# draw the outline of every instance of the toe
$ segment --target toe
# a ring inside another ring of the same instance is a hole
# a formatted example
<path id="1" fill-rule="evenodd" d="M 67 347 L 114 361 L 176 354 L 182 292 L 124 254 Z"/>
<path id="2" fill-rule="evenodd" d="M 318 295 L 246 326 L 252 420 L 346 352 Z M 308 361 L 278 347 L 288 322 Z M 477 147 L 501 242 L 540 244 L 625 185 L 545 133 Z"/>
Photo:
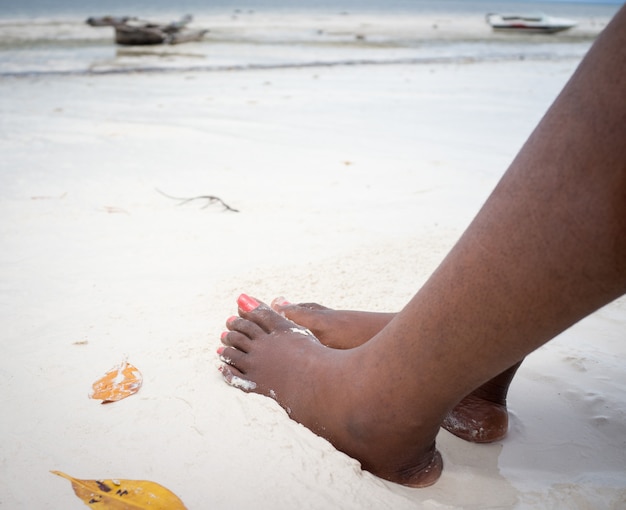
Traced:
<path id="1" fill-rule="evenodd" d="M 225 345 L 236 349 L 245 353 L 250 352 L 250 344 L 252 341 L 247 335 L 243 334 L 238 331 L 231 331 L 222 333 L 221 338 L 221 342 Z"/>
<path id="2" fill-rule="evenodd" d="M 282 298 L 276 298 L 271 305 L 272 309 L 284 317 L 295 323 L 307 328 L 315 333 L 323 330 L 326 323 L 325 312 L 332 310 L 316 303 L 308 303 L 290 304 Z"/>
<path id="3" fill-rule="evenodd" d="M 256 389 L 257 385 L 252 381 L 246 379 L 245 375 L 235 367 L 228 365 L 224 365 L 221 369 L 222 376 L 226 382 L 232 386 L 240 389 L 246 392 L 252 392 Z"/>
<path id="4" fill-rule="evenodd" d="M 280 314 L 283 310 L 288 309 L 294 305 L 285 299 L 285 298 L 281 296 L 273 299 L 270 305 L 272 309 L 273 309 Z"/>
<path id="5" fill-rule="evenodd" d="M 294 322 L 286 318 L 279 314 L 267 305 L 261 302 L 257 307 L 247 311 L 240 307 L 240 316 L 250 322 L 255 324 L 261 331 L 255 330 L 250 324 L 246 324 L 245 321 L 232 321 L 233 327 L 237 327 L 239 331 L 244 332 L 249 335 L 252 339 L 256 338 L 260 335 L 276 332 L 284 332 L 289 330 L 294 327 Z"/>
<path id="6" fill-rule="evenodd" d="M 293 304 L 289 302 L 283 297 L 278 297 L 273 300 L 271 304 L 271 308 L 278 313 L 287 317 L 293 320 L 299 315 L 306 315 L 313 311 L 322 311 L 329 310 L 328 308 L 316 303 L 305 303 Z"/>
<path id="7" fill-rule="evenodd" d="M 240 317 L 233 317 L 228 320 L 226 324 L 228 329 L 233 332 L 237 332 L 248 337 L 250 339 L 257 338 L 265 333 L 264 329 L 255 323 L 247 319 Z"/>
<path id="8" fill-rule="evenodd" d="M 221 361 L 229 366 L 237 368 L 242 374 L 246 374 L 246 353 L 234 348 L 230 347 L 223 347 L 218 350 L 218 354 Z"/>

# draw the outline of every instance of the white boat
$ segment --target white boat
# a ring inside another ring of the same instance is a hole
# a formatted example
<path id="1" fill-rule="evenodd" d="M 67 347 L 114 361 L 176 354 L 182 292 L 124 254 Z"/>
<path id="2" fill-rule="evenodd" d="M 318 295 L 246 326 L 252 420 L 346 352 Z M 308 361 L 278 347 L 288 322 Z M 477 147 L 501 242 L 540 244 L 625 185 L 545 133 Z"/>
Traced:
<path id="1" fill-rule="evenodd" d="M 532 14 L 506 14 L 488 13 L 486 16 L 486 21 L 494 30 L 511 32 L 544 33 L 553 33 L 563 31 L 574 27 L 577 23 L 572 20 L 561 18 L 552 17 L 542 13 Z"/>

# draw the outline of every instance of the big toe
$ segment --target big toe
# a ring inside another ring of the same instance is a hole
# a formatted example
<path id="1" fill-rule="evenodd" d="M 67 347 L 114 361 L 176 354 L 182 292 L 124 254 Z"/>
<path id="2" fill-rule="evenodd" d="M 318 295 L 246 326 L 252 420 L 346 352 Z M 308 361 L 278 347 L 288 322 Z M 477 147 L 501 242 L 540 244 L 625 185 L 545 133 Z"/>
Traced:
<path id="1" fill-rule="evenodd" d="M 316 303 L 301 303 L 295 304 L 288 302 L 284 297 L 274 298 L 271 304 L 271 308 L 278 313 L 296 323 L 311 329 L 317 325 L 318 312 L 323 312 L 329 310 L 328 308 Z"/>
<path id="2" fill-rule="evenodd" d="M 266 333 L 294 331 L 296 325 L 293 321 L 279 313 L 266 304 L 242 293 L 237 300 L 240 316 L 254 323 L 258 326 Z"/>

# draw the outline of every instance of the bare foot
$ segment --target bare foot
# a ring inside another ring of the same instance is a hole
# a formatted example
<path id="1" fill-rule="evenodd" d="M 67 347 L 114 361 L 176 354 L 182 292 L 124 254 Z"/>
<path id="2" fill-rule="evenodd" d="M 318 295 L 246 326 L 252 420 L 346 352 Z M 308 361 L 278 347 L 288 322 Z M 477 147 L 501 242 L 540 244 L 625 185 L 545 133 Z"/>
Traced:
<path id="1" fill-rule="evenodd" d="M 399 371 L 396 365 L 383 367 L 380 353 L 371 354 L 372 349 L 337 350 L 326 347 L 308 331 L 273 311 L 270 307 L 242 294 L 238 300 L 239 316 L 227 320 L 228 332 L 222 335 L 223 347 L 217 350 L 224 365 L 220 368 L 226 382 L 247 392 L 254 392 L 274 398 L 292 418 L 331 442 L 335 447 L 361 462 L 363 468 L 382 478 L 411 487 L 426 487 L 436 482 L 442 472 L 442 460 L 435 446 L 435 438 L 445 411 L 433 406 L 434 411 L 417 411 L 429 408 L 429 394 L 422 395 L 415 407 L 407 408 L 395 389 L 396 380 L 390 376 Z M 380 373 L 382 381 L 372 377 L 368 366 Z"/>
<path id="2" fill-rule="evenodd" d="M 350 349 L 363 344 L 373 337 L 387 325 L 396 314 L 390 313 L 367 312 L 331 309 L 315 303 L 291 304 L 281 297 L 275 299 L 271 305 L 274 310 L 296 323 L 308 329 L 326 346 L 338 349 Z M 444 419 L 442 427 L 451 433 L 467 441 L 479 443 L 487 443 L 497 441 L 505 437 L 508 429 L 508 413 L 506 405 L 506 397 L 509 385 L 521 363 L 509 369 L 466 396 Z"/>
<path id="3" fill-rule="evenodd" d="M 396 314 L 394 313 L 384 313 L 343 310 L 336 310 L 314 303 L 291 304 L 280 296 L 272 301 L 271 306 L 275 311 L 296 323 L 310 330 L 325 346 L 340 349 L 348 349 L 356 347 L 368 341 L 386 326 Z"/>

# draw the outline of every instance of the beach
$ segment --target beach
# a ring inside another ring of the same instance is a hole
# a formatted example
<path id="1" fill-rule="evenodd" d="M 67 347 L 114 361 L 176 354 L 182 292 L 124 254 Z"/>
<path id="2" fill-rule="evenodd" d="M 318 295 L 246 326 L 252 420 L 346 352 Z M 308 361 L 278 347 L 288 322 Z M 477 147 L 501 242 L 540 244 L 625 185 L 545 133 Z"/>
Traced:
<path id="1" fill-rule="evenodd" d="M 277 296 L 339 308 L 398 311 L 423 284 L 462 233 L 580 61 L 582 45 L 553 57 L 447 58 L 350 63 L 343 54 L 332 64 L 235 66 L 106 72 L 21 73 L 0 78 L 0 324 L 3 353 L 0 370 L 3 409 L 0 421 L 0 508 L 85 508 L 66 481 L 49 473 L 56 469 L 82 479 L 152 480 L 175 492 L 189 509 L 227 508 L 456 509 L 512 508 L 615 509 L 626 506 L 626 298 L 620 299 L 588 317 L 527 358 L 508 394 L 512 420 L 507 438 L 489 445 L 469 444 L 442 430 L 437 439 L 446 466 L 438 484 L 418 491 L 387 482 L 361 470 L 359 463 L 294 421 L 273 400 L 230 387 L 222 381 L 216 349 L 227 318 L 236 313 L 236 297 L 243 292 L 268 302 Z M 93 382 L 125 358 L 143 373 L 143 384 L 137 394 L 105 406 L 88 397 Z"/>

